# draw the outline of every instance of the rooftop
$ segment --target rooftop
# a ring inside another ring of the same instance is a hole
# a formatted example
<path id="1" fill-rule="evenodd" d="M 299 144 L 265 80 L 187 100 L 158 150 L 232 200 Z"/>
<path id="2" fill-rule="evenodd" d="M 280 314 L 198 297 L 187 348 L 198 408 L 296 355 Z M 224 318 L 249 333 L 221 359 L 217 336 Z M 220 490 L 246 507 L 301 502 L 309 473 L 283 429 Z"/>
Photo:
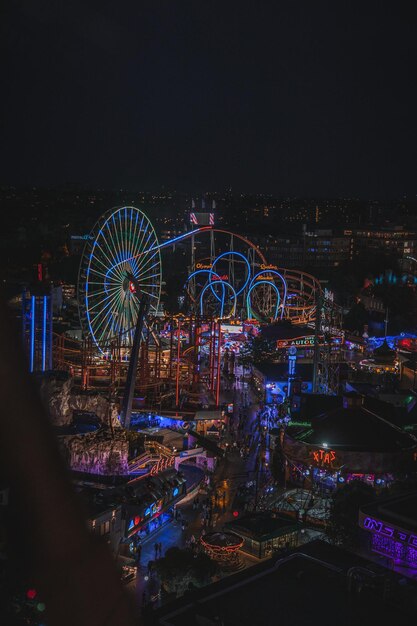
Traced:
<path id="1" fill-rule="evenodd" d="M 414 396 L 411 392 L 404 392 L 396 393 L 395 397 L 389 396 L 378 396 L 374 386 L 364 385 L 355 383 L 354 387 L 358 392 L 364 396 L 363 406 L 370 411 L 385 419 L 391 423 L 400 427 L 411 424 L 417 423 L 417 403 Z M 343 395 L 331 396 L 319 394 L 302 394 L 300 415 L 298 421 L 308 421 L 317 416 L 343 406 Z"/>
<path id="2" fill-rule="evenodd" d="M 407 589 L 409 600 L 394 605 L 383 603 L 382 590 L 387 571 L 361 558 L 320 541 L 316 541 L 283 557 L 274 558 L 191 593 L 164 606 L 153 614 L 153 623 L 168 626 L 195 626 L 199 624 L 222 624 L 226 626 L 250 626 L 257 624 L 264 626 L 275 626 L 280 623 L 290 626 L 310 625 L 329 626 L 350 626 L 354 624 L 388 624 L 397 623 L 415 614 L 413 602 L 415 588 L 412 582 Z M 372 581 L 373 587 L 366 587 L 366 593 L 349 595 L 347 571 L 354 566 L 363 568 L 365 586 Z M 394 582 L 393 593 L 398 591 Z"/>
<path id="3" fill-rule="evenodd" d="M 363 513 L 381 519 L 385 522 L 398 526 L 406 530 L 417 531 L 417 493 L 406 494 L 374 502 L 362 508 Z"/>
<path id="4" fill-rule="evenodd" d="M 373 356 L 376 362 L 386 363 L 393 362 L 396 356 L 396 351 L 391 349 L 385 339 L 381 346 L 377 348 L 373 351 Z"/>
<path id="5" fill-rule="evenodd" d="M 378 452 L 393 452 L 410 449 L 417 445 L 416 439 L 382 417 L 371 411 L 364 406 L 354 401 L 328 411 L 311 419 L 311 427 L 297 427 L 297 431 L 289 427 L 288 434 L 295 439 L 306 443 L 320 446 L 325 442 L 333 448 L 352 450 L 362 450 Z M 350 395 L 347 400 L 352 401 Z"/>
<path id="6" fill-rule="evenodd" d="M 291 519 L 291 520 L 283 516 L 270 514 L 258 513 L 243 516 L 239 519 L 230 521 L 226 525 L 227 528 L 240 535 L 248 536 L 259 541 L 263 541 L 289 531 L 297 530 L 300 526 Z"/>

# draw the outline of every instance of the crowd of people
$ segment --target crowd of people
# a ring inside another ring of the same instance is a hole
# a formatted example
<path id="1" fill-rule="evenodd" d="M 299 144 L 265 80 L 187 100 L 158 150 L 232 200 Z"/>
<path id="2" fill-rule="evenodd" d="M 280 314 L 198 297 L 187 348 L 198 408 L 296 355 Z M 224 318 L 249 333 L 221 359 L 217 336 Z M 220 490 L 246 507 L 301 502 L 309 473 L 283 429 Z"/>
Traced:
<path id="1" fill-rule="evenodd" d="M 253 425 L 259 429 L 264 428 L 264 429 L 279 428 L 280 426 L 284 426 L 289 423 L 290 419 L 287 406 L 284 402 L 283 404 L 263 404 L 256 414 L 256 420 Z"/>

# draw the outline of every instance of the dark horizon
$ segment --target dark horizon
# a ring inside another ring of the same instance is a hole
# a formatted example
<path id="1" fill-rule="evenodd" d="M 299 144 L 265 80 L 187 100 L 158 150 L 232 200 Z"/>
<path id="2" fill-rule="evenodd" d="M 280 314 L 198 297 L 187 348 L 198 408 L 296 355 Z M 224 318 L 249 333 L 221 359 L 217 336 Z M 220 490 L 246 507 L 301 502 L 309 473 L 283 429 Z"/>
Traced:
<path id="1" fill-rule="evenodd" d="M 48 6 L 25 0 L 7 7 L 1 25 L 3 57 L 7 62 L 1 106 L 4 121 L 1 184 L 17 186 L 56 187 L 66 180 L 79 181 L 80 186 L 140 189 L 178 188 L 197 193 L 199 189 L 228 189 L 247 194 L 261 193 L 283 197 L 387 199 L 416 197 L 417 87 L 414 78 L 417 57 L 416 20 L 409 7 L 381 3 L 363 6 L 301 3 L 283 6 L 255 6 L 244 2 L 197 4 L 187 0 L 175 6 L 163 0 L 141 5 L 129 1 L 122 12 L 109 2 L 96 7 L 79 2 Z"/>

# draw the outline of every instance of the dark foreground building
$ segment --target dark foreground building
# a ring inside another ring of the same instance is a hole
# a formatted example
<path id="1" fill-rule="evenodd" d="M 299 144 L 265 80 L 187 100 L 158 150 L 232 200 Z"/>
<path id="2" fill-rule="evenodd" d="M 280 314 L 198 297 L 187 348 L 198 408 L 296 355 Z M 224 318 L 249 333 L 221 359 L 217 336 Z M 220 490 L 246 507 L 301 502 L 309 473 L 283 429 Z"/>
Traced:
<path id="1" fill-rule="evenodd" d="M 417 589 L 414 582 L 403 580 L 377 565 L 319 540 L 276 559 L 272 559 L 187 595 L 146 616 L 147 623 L 168 626 L 254 626 L 274 626 L 281 624 L 288 626 L 353 626 L 382 625 L 406 623 L 416 616 L 417 604 Z"/>

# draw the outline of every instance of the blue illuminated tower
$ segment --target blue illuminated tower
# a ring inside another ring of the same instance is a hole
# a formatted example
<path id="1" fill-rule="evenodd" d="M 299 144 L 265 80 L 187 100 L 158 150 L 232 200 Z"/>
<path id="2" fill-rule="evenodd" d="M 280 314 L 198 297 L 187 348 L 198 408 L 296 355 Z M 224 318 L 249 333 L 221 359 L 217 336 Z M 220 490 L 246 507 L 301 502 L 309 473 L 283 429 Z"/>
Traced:
<path id="1" fill-rule="evenodd" d="M 290 404 L 290 415 L 300 411 L 301 404 L 301 388 L 302 382 L 301 378 L 296 376 L 297 346 L 291 345 L 288 351 L 288 389 L 287 394 Z"/>
<path id="2" fill-rule="evenodd" d="M 297 349 L 295 346 L 290 346 L 288 353 L 288 386 L 287 397 L 290 398 L 293 394 L 293 384 L 295 377 L 296 373 L 296 369 Z"/>
<path id="3" fill-rule="evenodd" d="M 30 372 L 40 372 L 52 369 L 52 300 L 50 292 L 41 293 L 38 286 L 30 292 L 24 291 L 22 297 L 22 325 L 23 339 L 26 350 L 28 356 Z"/>

